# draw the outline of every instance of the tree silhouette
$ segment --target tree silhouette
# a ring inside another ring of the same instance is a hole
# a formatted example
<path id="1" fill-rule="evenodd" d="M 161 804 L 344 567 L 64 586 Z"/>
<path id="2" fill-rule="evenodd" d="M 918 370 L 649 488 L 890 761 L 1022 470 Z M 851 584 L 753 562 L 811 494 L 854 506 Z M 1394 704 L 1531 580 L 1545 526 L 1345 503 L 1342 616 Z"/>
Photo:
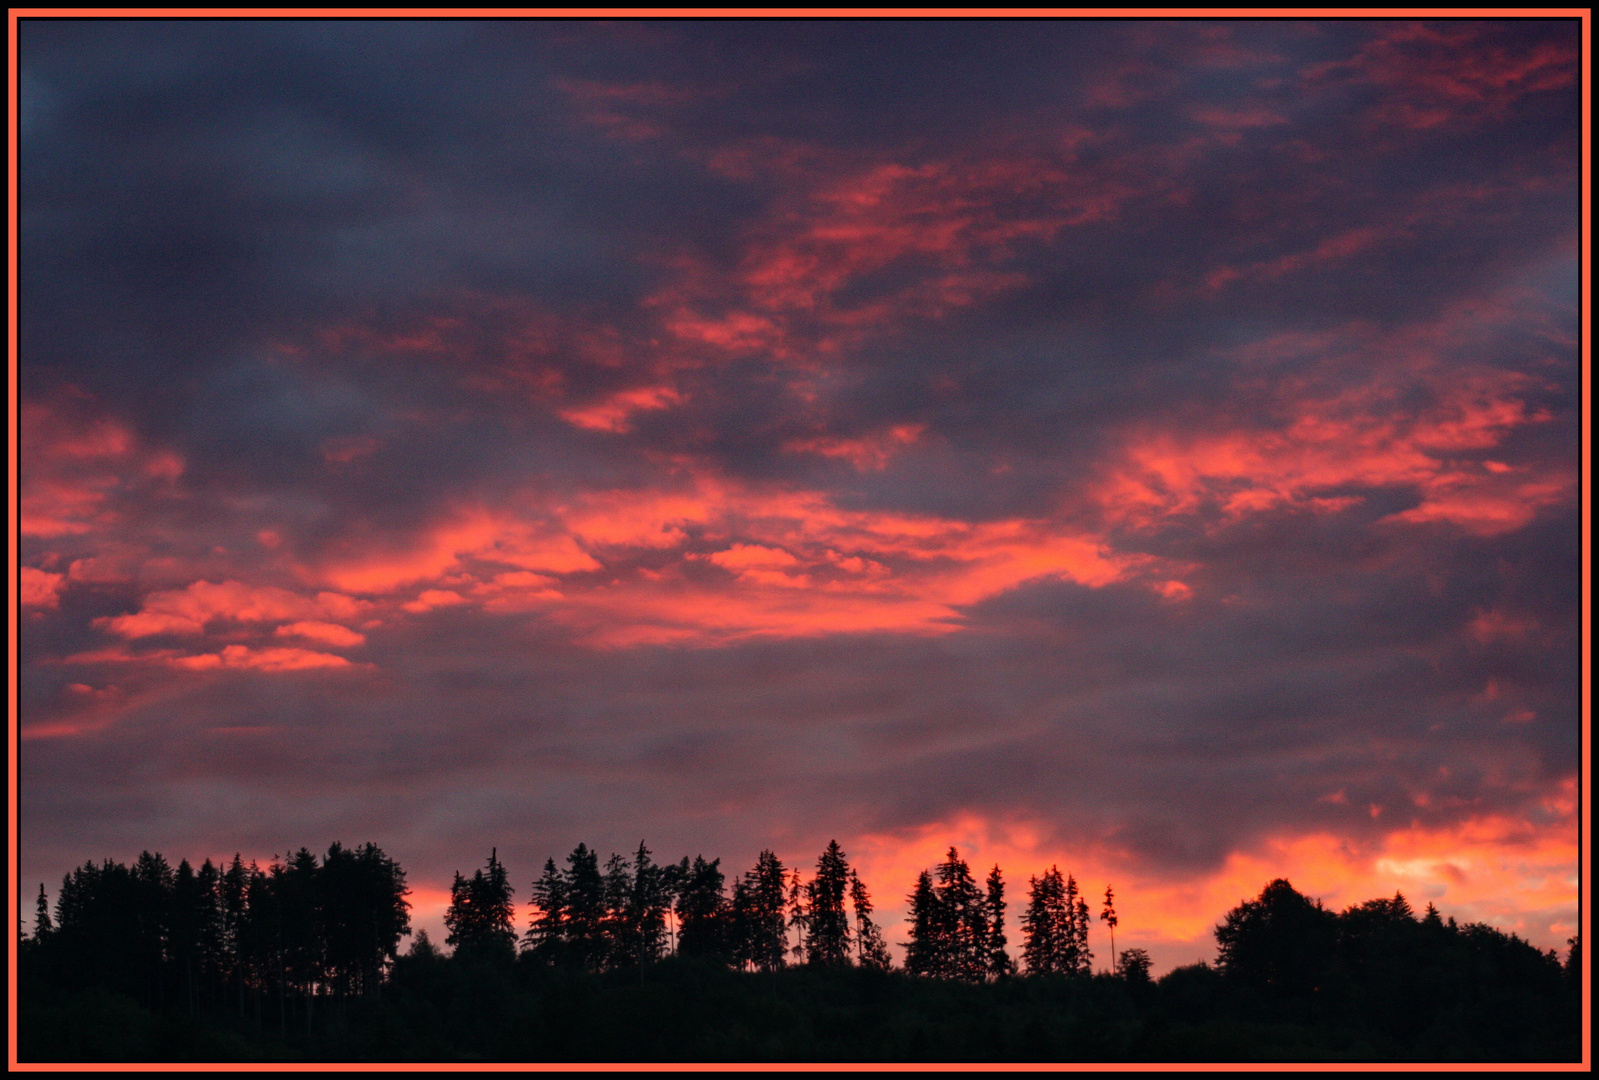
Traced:
<path id="1" fill-rule="evenodd" d="M 1092 974 L 1092 955 L 1088 942 L 1091 920 L 1090 911 L 1085 899 L 1080 895 L 1078 887 L 1073 876 L 1068 873 L 1065 890 L 1065 898 L 1070 914 L 1069 942 L 1063 964 L 1065 973 L 1087 975 Z"/>
<path id="2" fill-rule="evenodd" d="M 873 908 L 867 888 L 856 872 L 851 869 L 849 883 L 851 902 L 855 918 L 854 934 L 857 947 L 857 962 L 860 967 L 887 972 L 891 966 L 891 958 L 879 928 L 870 918 Z"/>
<path id="3" fill-rule="evenodd" d="M 1110 937 L 1112 964 L 1112 972 L 1116 971 L 1116 961 L 1117 955 L 1114 943 L 1114 931 L 1119 921 L 1114 906 L 1114 899 L 1112 887 L 1107 883 L 1102 909 L 1099 918 L 1106 923 Z"/>
<path id="4" fill-rule="evenodd" d="M 1337 931 L 1335 915 L 1296 891 L 1286 879 L 1276 879 L 1267 884 L 1257 899 L 1244 901 L 1227 913 L 1222 924 L 1214 929 L 1218 945 L 1218 966 L 1227 976 L 1266 991 L 1293 994 L 1303 993 L 1321 984 L 1336 945 Z"/>
<path id="5" fill-rule="evenodd" d="M 622 911 L 623 938 L 618 951 L 627 963 L 650 963 L 659 959 L 665 947 L 666 935 L 666 913 L 670 904 L 664 869 L 650 861 L 651 853 L 642 840 L 635 855 L 632 879 Z"/>
<path id="6" fill-rule="evenodd" d="M 1147 952 L 1139 947 L 1120 952 L 1119 963 L 1119 973 L 1122 978 L 1131 983 L 1150 983 L 1151 960 Z"/>
<path id="7" fill-rule="evenodd" d="M 450 932 L 445 943 L 456 948 L 457 952 L 507 959 L 513 956 L 517 937 L 514 926 L 515 911 L 512 897 L 514 892 L 504 867 L 497 859 L 497 849 L 492 849 L 486 868 L 477 870 L 469 881 L 456 872 L 451 891 L 451 902 L 443 921 Z"/>
<path id="8" fill-rule="evenodd" d="M 676 912 L 678 923 L 678 950 L 682 955 L 708 958 L 731 964 L 737 962 L 732 933 L 732 909 L 724 890 L 725 878 L 719 867 L 720 858 L 708 862 L 698 854 L 690 867 L 677 897 Z"/>
<path id="9" fill-rule="evenodd" d="M 736 918 L 741 930 L 742 944 L 739 958 L 760 971 L 774 971 L 785 966 L 787 950 L 786 869 L 771 850 L 763 850 L 758 857 L 756 866 L 745 874 L 734 896 Z"/>
<path id="10" fill-rule="evenodd" d="M 906 951 L 905 968 L 908 973 L 919 976 L 933 976 L 939 974 L 944 943 L 941 934 L 941 920 L 936 909 L 937 904 L 930 873 L 925 869 L 919 873 L 912 893 L 907 899 L 909 906 L 907 920 L 910 924 L 909 941 L 905 943 Z"/>
<path id="11" fill-rule="evenodd" d="M 411 932 L 404 871 L 371 842 L 358 849 L 346 849 L 336 841 L 323 859 L 320 878 L 326 972 L 340 994 L 376 992 L 387 967 L 397 956 L 400 938 Z"/>
<path id="12" fill-rule="evenodd" d="M 394 956 L 409 921 L 403 872 L 372 843 L 352 850 L 335 843 L 320 862 L 304 848 L 264 869 L 237 856 L 225 869 L 145 852 L 132 864 L 88 863 L 65 876 L 53 911 L 41 886 L 33 933 L 18 950 L 24 1060 L 82 1061 L 81 1040 L 98 1041 L 115 1060 L 146 1060 L 179 1044 L 149 1041 L 148 1032 L 164 1028 L 246 1059 L 564 1059 L 602 1053 L 633 1061 L 692 1053 L 729 1039 L 784 1059 L 812 1059 L 822 1030 L 839 1053 L 869 1059 L 902 1054 L 908 1038 L 952 1059 L 1015 1060 L 1089 1053 L 1116 1060 L 1206 1060 L 1222 1054 L 1282 1061 L 1347 1057 L 1352 1046 L 1376 1058 L 1495 1061 L 1576 1061 L 1582 996 L 1580 941 L 1572 938 L 1566 958 L 1480 923 L 1458 924 L 1429 905 L 1420 918 L 1402 894 L 1352 905 L 1336 915 L 1276 879 L 1217 926 L 1218 966 L 1193 965 L 1153 981 L 1147 952 L 1131 948 L 1116 955 L 1117 980 L 1091 979 L 1066 987 L 969 988 L 957 998 L 924 980 L 880 980 L 872 992 L 886 1004 L 872 1024 L 838 1026 L 840 1007 L 860 985 L 839 967 L 889 967 L 865 885 L 832 844 L 801 891 L 808 972 L 782 977 L 795 879 L 769 851 L 737 883 L 729 906 L 718 861 L 682 860 L 669 876 L 642 845 L 631 864 L 614 858 L 602 875 L 595 855 L 580 844 L 565 874 L 549 859 L 533 889 L 538 904 L 530 952 L 557 946 L 564 963 L 580 963 L 574 926 L 585 919 L 604 954 L 599 971 L 648 960 L 668 902 L 683 921 L 682 951 L 768 971 L 776 1010 L 757 1010 L 756 1027 L 726 995 L 750 992 L 748 974 L 666 963 L 646 982 L 574 975 L 548 979 L 529 966 L 485 964 L 469 939 L 504 902 L 496 950 L 509 951 L 509 890 L 497 858 L 459 885 L 447 922 L 460 937 L 454 956 L 442 956 L 421 933 L 405 957 Z M 978 905 L 961 900 L 974 886 L 953 849 L 937 869 L 917 876 L 907 967 L 914 974 L 969 980 L 967 940 L 981 928 L 989 979 L 1003 950 L 1004 888 L 996 865 Z M 1023 950 L 1030 974 L 1081 974 L 1086 953 L 1087 906 L 1071 878 L 1053 867 L 1030 881 Z M 831 881 L 842 874 L 852 909 L 845 964 L 829 958 L 825 923 L 843 904 Z M 619 907 L 605 893 L 618 863 L 630 868 Z M 328 1009 L 320 1002 L 358 994 L 368 1000 Z M 254 1040 L 243 1020 L 254 995 Z M 959 1002 L 961 1024 L 948 1025 L 951 1001 Z M 584 1052 L 569 1031 L 604 1050 Z"/>
<path id="13" fill-rule="evenodd" d="M 50 936 L 53 930 L 48 901 L 44 885 L 41 881 L 36 906 L 33 934 L 33 940 L 41 941 Z"/>
<path id="14" fill-rule="evenodd" d="M 547 859 L 541 876 L 534 883 L 530 892 L 534 911 L 524 941 L 524 948 L 542 963 L 557 964 L 563 961 L 569 920 L 567 882 L 552 857 Z"/>
<path id="15" fill-rule="evenodd" d="M 952 845 L 948 850 L 945 860 L 936 867 L 935 914 L 941 948 L 936 974 L 966 981 L 984 981 L 991 963 L 990 933 L 987 904 L 967 865 Z"/>
<path id="16" fill-rule="evenodd" d="M 1024 934 L 1023 958 L 1029 975 L 1062 974 L 1062 958 L 1066 943 L 1064 939 L 1067 920 L 1064 896 L 1064 881 L 1057 867 L 1053 866 L 1041 876 L 1029 878 L 1029 903 L 1021 921 Z"/>
<path id="17" fill-rule="evenodd" d="M 1004 897 L 1004 884 L 1001 869 L 996 863 L 991 870 L 986 883 L 987 889 L 986 904 L 989 927 L 987 947 L 987 968 L 990 975 L 996 978 L 1014 975 L 1016 966 L 1007 951 L 1007 940 L 1004 928 L 1004 915 L 1006 908 Z"/>
<path id="18" fill-rule="evenodd" d="M 599 970 L 607 960 L 606 920 L 607 916 L 605 880 L 600 871 L 597 853 L 581 843 L 567 856 L 566 889 L 567 920 L 566 931 L 566 945 L 575 963 L 590 970 Z"/>
<path id="19" fill-rule="evenodd" d="M 850 884 L 851 872 L 844 854 L 837 841 L 833 839 L 819 858 L 815 877 L 804 888 L 806 910 L 803 943 L 808 962 L 820 965 L 846 965 L 850 963 L 851 932 L 845 903 Z"/>

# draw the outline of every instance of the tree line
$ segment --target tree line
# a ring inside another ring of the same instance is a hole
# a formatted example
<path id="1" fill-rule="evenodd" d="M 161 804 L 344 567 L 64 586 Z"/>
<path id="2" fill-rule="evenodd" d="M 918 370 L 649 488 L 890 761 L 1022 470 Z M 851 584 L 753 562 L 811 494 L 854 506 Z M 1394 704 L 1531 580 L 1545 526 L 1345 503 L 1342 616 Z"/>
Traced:
<path id="1" fill-rule="evenodd" d="M 531 918 L 525 934 L 517 935 L 513 887 L 496 851 L 470 879 L 456 873 L 446 918 L 447 946 L 506 957 L 519 948 L 535 963 L 607 971 L 658 961 L 665 955 L 701 957 L 747 972 L 769 972 L 795 963 L 890 970 L 892 962 L 869 890 L 835 839 L 819 856 L 809 876 L 763 849 L 752 868 L 734 877 L 730 889 L 719 858 L 657 864 L 643 841 L 630 859 L 613 853 L 601 867 L 597 851 L 579 843 L 560 866 L 550 857 L 531 889 Z M 951 846 L 942 862 L 919 875 L 910 896 L 904 971 L 912 975 L 980 982 L 1019 973 L 1007 948 L 1005 882 L 997 864 L 979 888 L 967 861 Z M 1074 878 L 1053 867 L 1029 881 L 1028 905 L 1022 918 L 1022 966 L 1027 974 L 1090 974 L 1093 956 L 1088 944 L 1090 909 Z M 1115 924 L 1113 894 L 1108 886 L 1100 918 Z M 1126 960 L 1147 970 L 1147 954 L 1130 949 Z"/>
<path id="2" fill-rule="evenodd" d="M 600 1031 L 610 1014 L 634 1016 L 636 1027 L 597 1034 L 601 1045 L 627 1046 L 667 1015 L 725 992 L 715 980 L 760 978 L 761 999 L 785 985 L 788 1005 L 825 1011 L 838 994 L 884 1012 L 828 1037 L 788 1010 L 759 1021 L 746 1054 L 816 1054 L 817 1039 L 834 1038 L 860 1055 L 967 1057 L 961 1041 L 894 1042 L 894 1027 L 950 1007 L 991 1033 L 990 1057 L 1095 1053 L 1126 1057 L 1252 1056 L 1249 1047 L 1298 1047 L 1311 1056 L 1354 1053 L 1558 1057 L 1574 1016 L 1581 948 L 1574 937 L 1565 959 L 1481 923 L 1458 925 L 1430 904 L 1418 915 L 1400 893 L 1333 912 L 1279 878 L 1231 910 L 1216 927 L 1217 959 L 1152 979 L 1147 953 L 1127 948 L 1096 972 L 1089 936 L 1094 921 L 1114 935 L 1118 922 L 1111 888 L 1093 906 L 1073 876 L 1053 867 L 1029 878 L 1019 918 L 1008 927 L 1005 877 L 997 864 L 980 880 L 955 849 L 918 876 L 908 895 L 904 967 L 893 966 L 870 891 L 835 840 L 808 870 L 785 865 L 768 849 L 743 873 L 724 873 L 720 858 L 657 863 L 643 842 L 628 858 L 579 845 L 559 864 L 551 857 L 531 885 L 527 920 L 519 923 L 516 891 L 496 849 L 472 875 L 455 874 L 446 919 L 448 956 L 419 931 L 406 953 L 399 943 L 412 932 L 405 872 L 375 844 L 275 857 L 268 863 L 178 863 L 145 851 L 133 864 L 87 863 L 65 876 L 52 909 L 42 884 L 21 953 L 24 1046 L 62 1046 L 117 1027 L 95 1010 L 121 999 L 142 1016 L 178 1018 L 245 1040 L 217 1057 L 281 1053 L 290 1045 L 354 1059 L 411 1051 L 442 1056 L 542 1055 L 595 1056 L 566 1046 L 561 1031 Z M 633 1055 L 718 1057 L 727 1042 L 695 1012 Z M 641 1012 L 604 1004 L 628 987 L 662 996 Z M 537 1035 L 523 1023 L 528 1008 L 558 1015 Z M 717 1009 L 750 1009 L 752 999 L 734 994 Z M 785 1035 L 758 1034 L 773 1024 L 801 1025 Z M 1011 956 L 1010 930 L 1020 931 L 1018 956 Z M 59 1050 L 63 1060 L 99 1052 Z M 506 1031 L 483 1018 L 504 1015 Z"/>
<path id="3" fill-rule="evenodd" d="M 206 859 L 197 870 L 184 858 L 175 869 L 160 853 L 143 852 L 130 866 L 114 861 L 88 862 L 64 876 L 52 916 L 43 884 L 36 901 L 33 932 L 23 954 L 52 981 L 67 986 L 99 985 L 124 993 L 150 1010 L 230 1008 L 261 1023 L 275 1020 L 281 1033 L 292 1017 L 312 1022 L 317 997 L 344 998 L 378 992 L 393 964 L 401 938 L 411 933 L 405 871 L 373 843 L 350 849 L 335 841 L 320 860 L 306 847 L 263 868 L 236 855 L 225 867 Z"/>

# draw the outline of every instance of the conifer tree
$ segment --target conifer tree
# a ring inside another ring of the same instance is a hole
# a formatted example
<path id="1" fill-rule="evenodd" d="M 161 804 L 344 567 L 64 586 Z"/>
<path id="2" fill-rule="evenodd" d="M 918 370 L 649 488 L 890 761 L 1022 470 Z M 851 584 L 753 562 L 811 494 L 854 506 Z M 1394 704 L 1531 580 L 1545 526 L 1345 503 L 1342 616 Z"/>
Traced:
<path id="1" fill-rule="evenodd" d="M 851 869 L 849 880 L 850 897 L 855 917 L 855 937 L 857 948 L 857 964 L 864 968 L 886 971 L 891 967 L 891 959 L 879 928 L 870 918 L 873 907 L 866 887 L 855 871 Z"/>
<path id="2" fill-rule="evenodd" d="M 1064 974 L 1076 974 L 1080 966 L 1081 952 L 1078 918 L 1079 891 L 1073 875 L 1067 873 L 1064 889 L 1064 913 L 1065 923 L 1062 935 L 1063 945 L 1058 970 Z"/>
<path id="3" fill-rule="evenodd" d="M 803 963 L 806 955 L 806 943 L 808 914 L 804 901 L 804 891 L 800 870 L 796 867 L 789 871 L 787 909 L 788 915 L 787 930 L 797 930 L 797 935 L 790 950 L 796 964 Z M 789 940 L 785 930 L 785 943 Z"/>
<path id="4" fill-rule="evenodd" d="M 225 969 L 223 978 L 233 984 L 237 992 L 237 1009 L 241 1018 L 245 1015 L 246 968 L 250 958 L 250 941 L 246 924 L 249 872 L 244 866 L 240 853 L 236 852 L 234 858 L 222 875 L 220 886 L 221 945 L 222 963 Z"/>
<path id="5" fill-rule="evenodd" d="M 981 982 L 986 976 L 990 961 L 988 918 L 984 898 L 971 874 L 968 864 L 958 856 L 957 850 L 952 846 L 948 850 L 945 860 L 936 867 L 937 883 L 935 891 L 934 918 L 939 945 L 933 972 L 942 977 Z"/>
<path id="6" fill-rule="evenodd" d="M 786 869 L 770 850 L 762 850 L 755 868 L 745 874 L 742 919 L 746 941 L 743 951 L 752 966 L 761 971 L 772 971 L 785 966 L 787 949 Z"/>
<path id="7" fill-rule="evenodd" d="M 1112 966 L 1113 974 L 1116 970 L 1116 959 L 1117 955 L 1114 944 L 1114 931 L 1119 922 L 1114 906 L 1114 899 L 1112 887 L 1107 883 L 1102 909 L 1099 918 L 1106 923 L 1110 935 Z"/>
<path id="8" fill-rule="evenodd" d="M 504 959 L 514 955 L 516 938 L 513 896 L 514 892 L 503 864 L 497 860 L 497 848 L 492 850 L 486 868 L 475 871 L 472 879 L 466 879 L 457 871 L 451 890 L 451 902 L 443 920 L 449 932 L 446 943 L 456 948 L 458 954 L 467 952 Z"/>
<path id="9" fill-rule="evenodd" d="M 636 954 L 636 941 L 628 916 L 632 884 L 631 865 L 627 859 L 613 852 L 605 864 L 603 879 L 604 913 L 602 924 L 602 967 L 608 968 L 627 964 Z"/>
<path id="10" fill-rule="evenodd" d="M 1150 983 L 1151 960 L 1146 950 L 1138 948 L 1121 951 L 1119 958 L 1119 973 L 1122 978 L 1131 983 Z"/>
<path id="11" fill-rule="evenodd" d="M 1073 910 L 1068 907 L 1065 882 L 1057 866 L 1053 866 L 1040 877 L 1030 878 L 1028 907 L 1022 919 L 1024 935 L 1023 957 L 1029 974 L 1038 975 L 1065 974 L 1073 970 L 1069 963 L 1074 956 Z"/>
<path id="12" fill-rule="evenodd" d="M 1076 945 L 1078 949 L 1075 959 L 1076 964 L 1075 968 L 1076 974 L 1094 974 L 1094 950 L 1089 949 L 1089 926 L 1094 920 L 1094 916 L 1089 910 L 1089 902 L 1079 896 L 1076 911 Z"/>
<path id="13" fill-rule="evenodd" d="M 725 879 L 719 867 L 720 858 L 708 862 L 698 854 L 687 870 L 684 882 L 677 896 L 678 948 L 684 956 L 701 956 L 736 963 L 732 939 L 732 912 L 727 898 L 723 892 Z"/>
<path id="14" fill-rule="evenodd" d="M 670 902 L 665 890 L 663 868 L 651 862 L 651 853 L 641 839 L 633 864 L 634 872 L 625 908 L 625 922 L 628 948 L 624 952 L 635 963 L 650 963 L 659 959 L 664 948 L 666 935 L 666 912 Z"/>
<path id="15" fill-rule="evenodd" d="M 937 901 L 930 873 L 923 869 L 919 874 L 912 893 L 908 898 L 909 908 L 907 920 L 911 925 L 909 940 L 906 944 L 905 968 L 909 974 L 921 976 L 935 976 L 939 974 L 940 959 L 944 946 L 940 932 L 941 921 L 937 910 Z"/>
<path id="16" fill-rule="evenodd" d="M 42 941 L 51 935 L 53 928 L 44 884 L 41 881 L 36 906 L 33 934 L 34 941 Z"/>
<path id="17" fill-rule="evenodd" d="M 567 882 L 552 857 L 547 859 L 541 876 L 532 884 L 531 895 L 533 913 L 528 930 L 524 938 L 524 949 L 545 964 L 561 963 L 568 918 L 567 897 Z"/>
<path id="18" fill-rule="evenodd" d="M 1004 928 L 1004 914 L 1006 907 L 1002 874 L 996 862 L 987 878 L 986 912 L 989 922 L 987 949 L 987 970 L 989 975 L 998 978 L 1014 974 L 1016 966 L 1007 951 L 1007 940 Z"/>
<path id="19" fill-rule="evenodd" d="M 567 916 L 563 950 L 569 952 L 575 964 L 596 971 L 605 964 L 606 896 L 605 881 L 600 871 L 597 854 L 581 842 L 567 858 L 568 868 L 565 875 L 565 891 Z"/>
<path id="20" fill-rule="evenodd" d="M 840 845 L 833 839 L 819 858 L 815 878 L 805 886 L 805 917 L 803 942 L 807 959 L 812 964 L 840 966 L 850 964 L 850 927 L 845 903 L 850 884 L 851 872 Z"/>

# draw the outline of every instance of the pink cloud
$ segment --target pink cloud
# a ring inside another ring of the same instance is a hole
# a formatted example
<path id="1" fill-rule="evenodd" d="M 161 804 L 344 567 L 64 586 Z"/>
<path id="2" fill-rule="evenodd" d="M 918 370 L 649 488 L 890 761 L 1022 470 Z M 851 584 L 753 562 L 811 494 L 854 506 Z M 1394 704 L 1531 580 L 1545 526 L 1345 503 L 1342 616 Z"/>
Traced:
<path id="1" fill-rule="evenodd" d="M 167 633 L 198 635 L 215 619 L 242 623 L 355 618 L 366 607 L 362 602 L 337 593 L 324 591 L 310 597 L 272 586 L 252 586 L 231 579 L 220 583 L 196 581 L 184 589 L 149 593 L 136 613 L 97 620 L 96 624 L 129 639 Z"/>
<path id="2" fill-rule="evenodd" d="M 631 419 L 637 412 L 667 409 L 684 401 L 683 395 L 673 387 L 663 385 L 640 387 L 617 392 L 597 402 L 560 411 L 561 417 L 576 426 L 589 429 L 624 434 L 632 429 Z"/>
<path id="3" fill-rule="evenodd" d="M 792 440 L 784 444 L 783 448 L 786 452 L 815 454 L 824 457 L 841 458 L 850 461 L 858 471 L 883 470 L 891 459 L 905 448 L 919 442 L 926 429 L 926 424 L 898 424 L 884 432 L 853 439 L 823 436 Z"/>
<path id="4" fill-rule="evenodd" d="M 346 658 L 332 654 L 294 648 L 270 648 L 254 650 L 242 645 L 227 645 L 219 654 L 203 654 L 173 658 L 166 661 L 175 667 L 196 671 L 227 669 L 252 670 L 275 672 L 321 668 L 336 668 L 353 666 Z"/>
<path id="5" fill-rule="evenodd" d="M 25 401 L 19 405 L 19 430 L 21 457 L 29 466 L 21 472 L 19 529 L 23 536 L 43 538 L 84 535 L 117 525 L 122 518 L 113 505 L 120 494 L 168 489 L 185 471 L 181 457 L 169 451 L 142 445 L 131 430 L 102 414 L 93 400 L 81 394 L 67 394 L 53 402 Z"/>
<path id="6" fill-rule="evenodd" d="M 363 644 L 366 639 L 363 634 L 334 623 L 311 621 L 304 621 L 278 626 L 274 632 L 277 637 L 298 637 L 336 647 L 351 647 Z"/>
<path id="7" fill-rule="evenodd" d="M 56 608 L 59 603 L 59 593 L 65 578 L 63 574 L 44 571 L 31 567 L 20 567 L 20 603 L 23 607 Z"/>

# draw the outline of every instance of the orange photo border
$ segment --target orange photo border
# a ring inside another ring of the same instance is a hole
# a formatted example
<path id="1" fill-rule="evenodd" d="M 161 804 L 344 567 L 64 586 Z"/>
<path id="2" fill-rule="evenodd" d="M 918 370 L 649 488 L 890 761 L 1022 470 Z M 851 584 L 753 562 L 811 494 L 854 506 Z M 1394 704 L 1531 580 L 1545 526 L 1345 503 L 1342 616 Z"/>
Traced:
<path id="1" fill-rule="evenodd" d="M 1591 280 L 1591 8 L 909 8 L 469 8 L 27 8 L 8 11 L 9 71 L 9 429 L 11 498 L 8 503 L 9 748 L 9 916 L 13 927 L 20 926 L 19 755 L 18 683 L 20 484 L 18 312 L 19 198 L 19 22 L 25 19 L 409 18 L 413 19 L 598 18 L 948 18 L 1295 19 L 1504 18 L 1578 19 L 1581 23 L 1582 164 L 1579 237 L 1581 441 L 1580 479 L 1581 544 L 1581 707 L 1579 809 L 1579 934 L 1589 943 L 1583 951 L 1581 1061 L 1570 1063 L 1120 1063 L 1114 1062 L 909 1064 L 891 1063 L 161 1063 L 92 1063 L 94 1071 L 154 1072 L 243 1071 L 451 1072 L 545 1071 L 817 1071 L 940 1072 L 1129 1071 L 1262 1072 L 1289 1068 L 1310 1072 L 1355 1071 L 1461 1072 L 1520 1071 L 1562 1072 L 1591 1070 L 1591 916 L 1583 901 L 1591 883 L 1591 835 L 1581 814 L 1591 803 L 1591 476 L 1591 299 L 1587 289 Z M 44 1072 L 80 1071 L 81 1063 L 21 1063 L 18 1059 L 18 932 L 11 933 L 8 954 L 8 1070 Z"/>

